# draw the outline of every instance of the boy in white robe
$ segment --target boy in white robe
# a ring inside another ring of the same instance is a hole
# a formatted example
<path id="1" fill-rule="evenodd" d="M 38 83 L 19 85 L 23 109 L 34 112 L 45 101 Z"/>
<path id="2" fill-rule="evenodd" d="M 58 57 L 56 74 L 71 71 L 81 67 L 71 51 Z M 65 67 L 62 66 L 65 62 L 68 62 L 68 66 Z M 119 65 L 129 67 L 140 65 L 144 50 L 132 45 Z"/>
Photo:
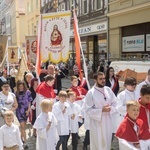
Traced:
<path id="1" fill-rule="evenodd" d="M 131 100 L 138 100 L 139 96 L 138 98 L 137 94 L 135 90 L 136 86 L 137 83 L 135 78 L 131 77 L 127 77 L 125 80 L 124 84 L 125 88 L 125 90 L 124 90 L 117 95 L 117 110 L 118 114 L 117 119 L 117 128 L 118 128 L 120 124 L 123 120 L 126 115 L 126 103 Z"/>
<path id="2" fill-rule="evenodd" d="M 58 95 L 58 99 L 60 100 L 53 105 L 53 109 L 52 111 L 55 116 L 56 117 L 58 121 L 58 125 L 57 128 L 59 136 L 59 140 L 56 147 L 56 150 L 59 150 L 60 145 L 62 144 L 62 150 L 66 150 L 67 148 L 67 138 L 69 134 L 69 115 L 71 114 L 71 110 L 69 105 L 66 101 L 67 97 L 67 95 L 66 91 L 60 91 Z"/>
<path id="3" fill-rule="evenodd" d="M 13 124 L 14 117 L 14 113 L 11 111 L 7 110 L 4 114 L 4 117 L 5 123 L 0 129 L 0 150 L 7 150 L 11 148 L 14 150 L 23 150 L 23 144 L 21 140 L 19 128 L 17 125 Z"/>
<path id="4" fill-rule="evenodd" d="M 110 150 L 111 146 L 112 132 L 112 127 L 111 114 L 112 114 L 116 112 L 116 97 L 113 92 L 109 87 L 105 86 L 105 77 L 104 73 L 100 72 L 98 72 L 94 74 L 94 78 L 96 83 L 92 88 L 87 94 L 85 98 L 85 110 L 90 119 L 90 150 Z"/>
<path id="5" fill-rule="evenodd" d="M 37 118 L 34 124 L 33 128 L 35 128 L 37 132 L 37 141 L 36 150 L 54 150 L 56 149 L 56 145 L 58 141 L 59 138 L 56 126 L 57 126 L 57 121 L 55 117 L 51 111 L 52 111 L 53 102 L 47 99 L 43 99 L 45 100 L 42 100 L 41 105 L 42 112 L 41 113 Z"/>
<path id="6" fill-rule="evenodd" d="M 126 105 L 127 109 L 127 114 L 126 116 L 120 125 L 116 133 L 117 138 L 118 136 L 119 142 L 119 149 L 122 150 L 149 150 L 150 148 L 150 132 L 147 127 L 143 120 L 139 119 L 138 120 L 138 116 L 140 111 L 140 107 L 139 102 L 131 100 L 133 101 L 128 101 Z"/>
<path id="7" fill-rule="evenodd" d="M 79 125 L 78 122 L 80 118 L 82 121 L 82 116 L 80 115 L 81 111 L 81 109 L 80 104 L 79 106 L 76 102 L 75 104 L 76 95 L 75 92 L 71 91 L 73 92 L 69 91 L 71 92 L 68 92 L 68 104 L 70 105 L 72 113 L 69 117 L 69 121 L 70 133 L 72 136 L 72 144 L 73 150 L 77 150 L 78 138 Z"/>

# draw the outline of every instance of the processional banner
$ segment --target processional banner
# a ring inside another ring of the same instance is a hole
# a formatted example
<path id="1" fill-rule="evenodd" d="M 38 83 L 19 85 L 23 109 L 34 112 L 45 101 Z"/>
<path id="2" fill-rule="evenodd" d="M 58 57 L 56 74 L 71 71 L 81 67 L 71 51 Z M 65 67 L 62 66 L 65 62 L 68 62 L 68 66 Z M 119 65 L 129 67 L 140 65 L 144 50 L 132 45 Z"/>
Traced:
<path id="1" fill-rule="evenodd" d="M 9 46 L 8 49 L 8 62 L 11 63 L 18 63 L 18 47 L 16 46 Z"/>
<path id="2" fill-rule="evenodd" d="M 6 52 L 6 48 L 8 37 L 7 35 L 0 35 L 0 62 L 2 62 L 4 57 L 5 57 Z"/>
<path id="3" fill-rule="evenodd" d="M 23 53 L 21 59 L 19 66 L 18 74 L 16 78 L 16 81 L 21 80 L 25 79 L 24 78 L 24 73 L 29 71 L 28 68 L 26 61 L 25 56 Z"/>
<path id="4" fill-rule="evenodd" d="M 37 36 L 26 36 L 26 47 L 27 61 L 29 62 L 33 62 L 35 64 L 36 63 L 36 59 L 37 45 Z"/>
<path id="5" fill-rule="evenodd" d="M 58 12 L 46 14 L 42 14 L 42 30 L 41 34 L 42 34 L 40 51 L 41 59 L 42 62 L 47 62 L 45 61 L 49 60 L 54 63 L 59 63 L 60 61 L 65 62 L 68 60 L 69 56 L 69 49 L 70 31 L 70 18 L 71 14 L 70 11 L 66 11 L 68 12 Z"/>

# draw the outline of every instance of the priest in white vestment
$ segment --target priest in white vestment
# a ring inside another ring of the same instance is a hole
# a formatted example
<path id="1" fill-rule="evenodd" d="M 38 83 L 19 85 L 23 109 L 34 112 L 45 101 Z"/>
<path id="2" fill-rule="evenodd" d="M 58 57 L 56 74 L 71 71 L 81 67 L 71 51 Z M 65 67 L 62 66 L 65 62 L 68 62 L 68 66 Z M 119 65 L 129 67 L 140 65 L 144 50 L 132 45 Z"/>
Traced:
<path id="1" fill-rule="evenodd" d="M 112 119 L 112 114 L 116 112 L 116 97 L 112 91 L 109 87 L 105 86 L 105 77 L 103 73 L 101 72 L 97 72 L 99 73 L 94 74 L 94 78 L 96 82 L 96 83 L 88 93 L 85 98 L 85 106 L 86 112 L 90 119 L 90 150 L 110 150 L 111 146 L 112 132 L 112 123 L 113 117 Z"/>

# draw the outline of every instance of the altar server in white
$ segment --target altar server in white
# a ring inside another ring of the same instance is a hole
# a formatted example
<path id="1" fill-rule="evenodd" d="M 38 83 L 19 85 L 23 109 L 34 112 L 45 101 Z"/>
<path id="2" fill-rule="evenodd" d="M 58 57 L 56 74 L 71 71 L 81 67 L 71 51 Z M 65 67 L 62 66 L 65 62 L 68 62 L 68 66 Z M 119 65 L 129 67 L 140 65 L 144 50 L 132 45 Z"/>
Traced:
<path id="1" fill-rule="evenodd" d="M 127 113 L 126 109 L 126 105 L 128 101 L 133 100 L 138 100 L 139 97 L 137 95 L 135 90 L 136 86 L 137 83 L 135 78 L 131 77 L 127 77 L 125 80 L 124 84 L 125 88 L 125 90 L 124 90 L 118 94 L 117 99 L 118 97 L 117 101 L 117 105 L 118 117 L 117 121 L 118 119 L 117 125 L 118 123 L 117 128 L 118 128 L 120 124 L 123 120 Z"/>
<path id="2" fill-rule="evenodd" d="M 66 150 L 67 148 L 67 140 L 69 133 L 69 115 L 71 114 L 71 110 L 69 105 L 66 101 L 67 97 L 67 95 L 66 91 L 60 91 L 58 95 L 58 97 L 59 101 L 54 104 L 53 107 L 53 111 L 52 111 L 57 119 L 58 120 L 58 124 L 57 128 L 59 136 L 59 140 L 56 147 L 56 150 L 59 150 L 60 145 L 62 144 L 62 150 Z"/>
<path id="3" fill-rule="evenodd" d="M 81 123 L 83 122 L 82 117 L 80 113 L 81 113 L 81 108 L 79 104 L 75 103 L 76 96 L 75 92 L 71 91 L 69 92 L 68 93 L 68 101 L 67 101 L 70 106 L 72 112 L 70 116 L 69 117 L 69 125 L 70 133 L 72 136 L 72 144 L 73 150 L 77 150 L 78 138 L 79 126 L 78 121 L 81 121 Z"/>
<path id="4" fill-rule="evenodd" d="M 56 126 L 57 126 L 57 121 L 55 117 L 51 111 L 52 111 L 53 102 L 48 99 L 44 99 L 43 101 L 42 99 L 41 106 L 42 111 L 41 113 L 37 118 L 33 127 L 34 128 L 36 129 L 37 135 L 37 139 L 36 144 L 37 142 L 36 149 L 37 150 L 54 150 L 56 149 L 56 145 L 59 139 L 59 138 Z"/>

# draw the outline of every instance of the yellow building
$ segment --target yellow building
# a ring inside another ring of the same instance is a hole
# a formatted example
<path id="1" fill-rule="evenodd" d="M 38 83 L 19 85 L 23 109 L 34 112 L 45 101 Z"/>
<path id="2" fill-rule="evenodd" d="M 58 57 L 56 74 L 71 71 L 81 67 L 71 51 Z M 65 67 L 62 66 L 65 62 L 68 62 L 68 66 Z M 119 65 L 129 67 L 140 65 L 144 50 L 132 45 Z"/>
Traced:
<path id="1" fill-rule="evenodd" d="M 26 0 L 13 0 L 10 4 L 10 11 L 11 21 L 10 19 L 11 23 L 11 45 L 20 47 L 22 49 L 26 48 L 25 47 L 25 35 L 26 31 L 25 20 L 25 14 L 24 1 Z"/>
<path id="2" fill-rule="evenodd" d="M 108 49 L 111 57 L 118 57 L 122 55 L 126 57 L 132 54 L 134 58 L 138 56 L 143 58 L 146 54 L 150 54 L 150 16 L 149 18 L 150 10 L 150 1 L 148 0 L 110 0 L 109 3 L 107 17 L 108 15 Z"/>
<path id="3" fill-rule="evenodd" d="M 37 35 L 38 25 L 40 10 L 40 0 L 26 0 L 25 3 L 26 3 L 25 6 L 26 22 L 27 29 L 26 36 L 30 36 Z"/>

